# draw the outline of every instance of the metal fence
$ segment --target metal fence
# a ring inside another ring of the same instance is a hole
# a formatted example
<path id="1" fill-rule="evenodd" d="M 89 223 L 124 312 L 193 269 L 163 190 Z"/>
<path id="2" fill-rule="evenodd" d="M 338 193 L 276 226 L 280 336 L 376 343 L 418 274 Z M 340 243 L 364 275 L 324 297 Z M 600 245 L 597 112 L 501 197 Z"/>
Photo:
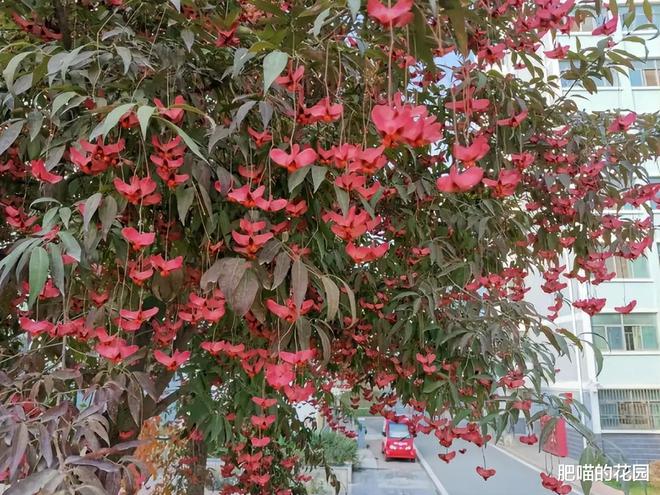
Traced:
<path id="1" fill-rule="evenodd" d="M 649 430 L 660 430 L 660 389 L 604 389 L 598 391 L 601 422 L 602 429 Z"/>

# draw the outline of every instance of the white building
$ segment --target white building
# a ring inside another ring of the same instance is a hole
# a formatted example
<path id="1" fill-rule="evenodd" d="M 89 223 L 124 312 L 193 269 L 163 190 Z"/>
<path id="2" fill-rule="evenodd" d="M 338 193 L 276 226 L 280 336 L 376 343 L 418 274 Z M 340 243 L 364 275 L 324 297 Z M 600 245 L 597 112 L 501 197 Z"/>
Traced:
<path id="1" fill-rule="evenodd" d="M 570 300 L 598 297 L 607 299 L 607 304 L 601 313 L 591 318 L 582 311 L 565 306 L 555 324 L 596 343 L 603 353 L 603 370 L 598 376 L 595 355 L 587 345 L 580 360 L 561 359 L 557 366 L 560 370 L 553 392 L 572 392 L 592 413 L 590 425 L 605 452 L 611 455 L 623 455 L 630 462 L 648 462 L 660 459 L 660 342 L 658 313 L 660 309 L 660 234 L 646 258 L 632 262 L 622 259 L 611 259 L 608 268 L 618 274 L 612 281 L 595 286 L 571 283 L 563 294 Z M 629 34 L 647 39 L 648 56 L 640 43 L 623 42 L 618 47 L 646 60 L 634 63 L 634 70 L 628 70 L 627 76 L 619 74 L 612 85 L 605 81 L 594 81 L 598 87 L 598 94 L 591 94 L 571 81 L 561 80 L 564 93 L 570 88 L 570 94 L 579 107 L 586 110 L 649 113 L 660 111 L 660 38 L 650 40 L 657 32 L 648 30 L 634 30 L 639 26 L 648 23 L 640 3 L 631 27 L 622 26 L 628 10 L 624 5 L 620 7 L 618 29 L 612 36 L 616 42 Z M 589 19 L 571 36 L 559 36 L 555 42 L 575 48 L 578 38 L 582 47 L 593 46 L 605 37 L 591 35 L 591 31 L 605 19 Z M 530 299 L 542 313 L 554 302 L 552 296 L 533 289 Z M 569 449 L 571 457 L 578 458 L 582 447 L 581 436 L 569 433 Z M 546 59 L 548 74 L 558 74 L 569 66 L 569 62 Z M 624 306 L 634 299 L 638 303 L 632 313 L 624 315 L 615 312 L 613 307 Z M 660 167 L 657 162 L 647 163 L 647 170 L 653 180 L 660 182 Z M 660 1 L 652 2 L 653 23 L 660 28 Z M 660 206 L 654 204 L 654 225 L 660 225 Z M 646 216 L 646 211 L 630 210 L 630 215 Z M 592 332 L 604 336 L 609 344 L 592 336 Z M 538 287 L 543 282 L 534 281 L 532 287 Z"/>

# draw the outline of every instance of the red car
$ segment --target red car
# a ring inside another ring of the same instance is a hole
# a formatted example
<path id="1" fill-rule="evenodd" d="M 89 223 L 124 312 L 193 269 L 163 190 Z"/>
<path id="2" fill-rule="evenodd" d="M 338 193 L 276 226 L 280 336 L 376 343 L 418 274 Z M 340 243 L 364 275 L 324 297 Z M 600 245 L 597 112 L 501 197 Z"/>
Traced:
<path id="1" fill-rule="evenodd" d="M 393 458 L 408 459 L 414 462 L 416 458 L 416 451 L 414 446 L 413 437 L 410 433 L 407 424 L 404 422 L 397 423 L 389 420 L 385 420 L 383 431 L 382 452 L 386 461 Z"/>

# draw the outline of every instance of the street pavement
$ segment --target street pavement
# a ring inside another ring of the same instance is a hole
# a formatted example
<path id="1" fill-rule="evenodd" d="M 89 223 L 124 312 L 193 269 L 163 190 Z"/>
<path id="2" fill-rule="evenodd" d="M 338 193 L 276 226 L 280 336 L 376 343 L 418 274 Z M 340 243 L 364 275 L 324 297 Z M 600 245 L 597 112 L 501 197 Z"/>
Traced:
<path id="1" fill-rule="evenodd" d="M 386 463 L 380 450 L 382 437 L 381 433 L 383 423 L 383 419 L 367 418 L 364 423 L 367 428 L 366 441 L 368 448 L 361 452 L 361 460 L 359 469 L 354 470 L 351 491 L 352 495 L 436 495 L 437 491 L 418 461 L 412 462 L 405 460 L 392 460 Z"/>
<path id="2" fill-rule="evenodd" d="M 455 441 L 450 450 L 456 450 L 458 455 L 448 464 L 438 459 L 438 454 L 446 452 L 445 448 L 440 445 L 434 436 L 420 435 L 415 440 L 415 445 L 419 454 L 425 459 L 432 471 L 450 495 L 549 495 L 549 491 L 541 486 L 541 480 L 539 472 L 523 464 L 497 449 L 491 446 L 485 448 L 482 455 L 482 449 L 461 440 Z M 496 474 L 485 482 L 475 471 L 476 466 L 484 466 L 484 454 L 486 461 L 486 467 L 496 469 Z M 459 449 L 467 449 L 464 454 L 458 453 Z"/>

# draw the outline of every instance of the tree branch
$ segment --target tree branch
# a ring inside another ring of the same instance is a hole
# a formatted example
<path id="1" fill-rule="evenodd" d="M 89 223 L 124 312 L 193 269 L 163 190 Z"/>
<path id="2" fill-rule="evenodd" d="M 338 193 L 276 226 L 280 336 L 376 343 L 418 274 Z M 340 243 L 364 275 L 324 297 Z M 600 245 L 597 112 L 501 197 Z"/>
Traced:
<path id="1" fill-rule="evenodd" d="M 68 14 L 66 6 L 62 2 L 62 0 L 53 0 L 53 6 L 57 17 L 58 23 L 59 28 L 62 35 L 62 39 L 65 50 L 71 50 L 72 46 L 72 40 L 71 33 L 69 28 L 68 19 Z"/>

